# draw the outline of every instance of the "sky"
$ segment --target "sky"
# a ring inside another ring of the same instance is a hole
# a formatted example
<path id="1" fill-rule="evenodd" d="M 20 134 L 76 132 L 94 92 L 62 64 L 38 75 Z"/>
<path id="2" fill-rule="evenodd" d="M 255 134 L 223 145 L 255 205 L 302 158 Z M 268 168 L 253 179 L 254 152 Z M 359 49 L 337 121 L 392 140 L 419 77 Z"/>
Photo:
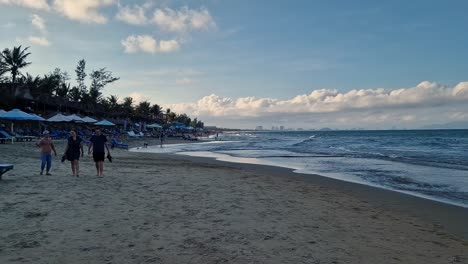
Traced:
<path id="1" fill-rule="evenodd" d="M 104 95 L 131 96 L 138 101 L 147 100 L 179 113 L 184 113 L 202 120 L 208 125 L 235 128 L 247 128 L 281 126 L 296 128 L 367 128 L 371 129 L 400 128 L 417 128 L 432 124 L 455 122 L 468 122 L 468 17 L 466 13 L 468 2 L 463 0 L 441 1 L 414 0 L 410 1 L 345 1 L 225 0 L 176 1 L 172 0 L 0 0 L 0 49 L 19 45 L 30 46 L 30 66 L 24 70 L 34 75 L 43 75 L 58 67 L 66 71 L 75 79 L 74 70 L 78 61 L 84 58 L 87 62 L 87 71 L 105 67 L 121 79 L 105 88 Z"/>

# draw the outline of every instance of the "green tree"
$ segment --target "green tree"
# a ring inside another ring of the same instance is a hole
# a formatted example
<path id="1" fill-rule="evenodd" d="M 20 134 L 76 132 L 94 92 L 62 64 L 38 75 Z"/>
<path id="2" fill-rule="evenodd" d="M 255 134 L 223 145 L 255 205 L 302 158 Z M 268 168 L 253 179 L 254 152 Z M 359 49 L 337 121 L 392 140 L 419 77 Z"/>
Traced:
<path id="1" fill-rule="evenodd" d="M 73 102 L 80 102 L 82 98 L 82 94 L 80 89 L 79 88 L 74 86 L 74 87 L 69 90 L 68 95 L 68 99 Z"/>
<path id="2" fill-rule="evenodd" d="M 98 103 L 101 101 L 102 97 L 102 91 L 107 84 L 111 83 L 120 79 L 121 78 L 115 77 L 113 77 L 111 72 L 106 70 L 106 68 L 102 68 L 97 70 L 92 71 L 90 75 L 91 79 L 90 92 L 89 90 L 90 99 L 91 99 L 93 103 Z"/>
<path id="3" fill-rule="evenodd" d="M 85 84 L 85 79 L 87 75 L 85 71 L 86 65 L 86 61 L 83 59 L 79 61 L 77 66 L 75 70 L 76 76 L 76 80 L 78 85 L 77 87 L 80 91 L 80 93 L 87 93 L 87 87 Z"/>
<path id="4" fill-rule="evenodd" d="M 151 113 L 153 116 L 153 118 L 159 118 L 159 117 L 162 113 L 162 108 L 158 104 L 154 104 L 151 108 Z"/>
<path id="5" fill-rule="evenodd" d="M 141 116 L 146 118 L 150 115 L 151 109 L 151 104 L 147 101 L 143 101 L 139 103 L 135 110 L 137 114 Z"/>
<path id="6" fill-rule="evenodd" d="M 12 83 L 16 83 L 18 75 L 22 75 L 20 71 L 23 68 L 31 64 L 31 62 L 27 62 L 26 60 L 30 53 L 26 51 L 30 48 L 28 47 L 21 49 L 21 45 L 17 47 L 13 47 L 13 49 L 5 49 L 0 55 L 1 58 L 0 63 L 0 76 L 8 72 L 10 72 L 12 79 Z"/>
<path id="7" fill-rule="evenodd" d="M 114 113 L 116 113 L 120 112 L 120 107 L 119 102 L 118 104 L 119 98 L 115 95 L 110 95 L 106 100 L 109 104 L 110 111 Z"/>
<path id="8" fill-rule="evenodd" d="M 53 72 L 49 74 L 49 78 L 53 79 L 53 83 L 54 87 L 53 88 L 55 95 L 55 96 L 60 97 L 67 99 L 69 91 L 70 91 L 70 84 L 66 82 L 70 79 L 70 78 L 67 72 L 62 70 L 58 68 L 56 68 Z"/>
<path id="9" fill-rule="evenodd" d="M 132 97 L 125 97 L 123 100 L 121 107 L 123 112 L 128 116 L 134 115 L 133 114 L 134 110 L 133 107 L 134 101 Z"/>
<path id="10" fill-rule="evenodd" d="M 176 121 L 185 125 L 185 126 L 189 126 L 191 122 L 191 120 L 188 116 L 188 115 L 184 113 L 184 114 L 177 115 L 175 119 Z"/>

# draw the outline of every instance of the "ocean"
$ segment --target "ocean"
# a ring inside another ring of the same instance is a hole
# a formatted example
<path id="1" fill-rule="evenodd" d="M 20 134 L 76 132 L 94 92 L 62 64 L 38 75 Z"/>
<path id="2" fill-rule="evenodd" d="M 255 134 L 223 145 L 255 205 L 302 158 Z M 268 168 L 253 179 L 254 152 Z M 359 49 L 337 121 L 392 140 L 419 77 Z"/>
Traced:
<path id="1" fill-rule="evenodd" d="M 212 157 L 226 161 L 271 165 L 290 168 L 299 173 L 312 174 L 393 190 L 468 208 L 468 130 L 389 130 L 387 131 L 307 131 L 267 132 L 240 132 L 224 133 L 221 141 L 190 144 L 167 145 L 162 148 L 156 146 L 136 151 L 175 153 L 186 155 Z"/>

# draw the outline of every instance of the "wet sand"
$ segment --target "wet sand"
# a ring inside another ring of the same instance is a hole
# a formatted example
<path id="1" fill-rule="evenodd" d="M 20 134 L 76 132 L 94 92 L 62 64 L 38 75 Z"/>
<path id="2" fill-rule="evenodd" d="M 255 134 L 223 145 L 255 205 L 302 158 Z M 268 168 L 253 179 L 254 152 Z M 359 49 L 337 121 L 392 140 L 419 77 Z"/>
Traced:
<path id="1" fill-rule="evenodd" d="M 39 151 L 30 144 L 0 145 L 0 163 L 15 163 L 15 169 L 5 174 L 0 184 L 0 263 L 468 263 L 467 209 L 443 204 L 410 196 L 311 175 L 294 174 L 290 170 L 272 167 L 219 162 L 210 159 L 164 154 L 131 153 L 124 150 L 113 150 L 114 163 L 105 163 L 105 177 L 96 177 L 91 157 L 86 155 L 81 164 L 81 178 L 72 177 L 69 163 L 60 163 L 58 158 L 54 159 L 52 176 L 39 176 Z M 65 148 L 58 144 L 59 157 Z M 142 145 L 142 141 L 135 141 L 133 145 Z"/>

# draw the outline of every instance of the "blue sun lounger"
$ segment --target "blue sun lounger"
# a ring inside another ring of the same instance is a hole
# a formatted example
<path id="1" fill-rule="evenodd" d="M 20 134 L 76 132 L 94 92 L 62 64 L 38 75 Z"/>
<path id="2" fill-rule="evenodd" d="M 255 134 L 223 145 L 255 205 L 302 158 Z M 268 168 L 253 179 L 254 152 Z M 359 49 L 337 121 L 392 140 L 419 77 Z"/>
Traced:
<path id="1" fill-rule="evenodd" d="M 13 169 L 14 167 L 14 165 L 8 164 L 0 164 L 0 181 L 1 179 L 3 174 L 4 174 L 8 171 Z"/>

